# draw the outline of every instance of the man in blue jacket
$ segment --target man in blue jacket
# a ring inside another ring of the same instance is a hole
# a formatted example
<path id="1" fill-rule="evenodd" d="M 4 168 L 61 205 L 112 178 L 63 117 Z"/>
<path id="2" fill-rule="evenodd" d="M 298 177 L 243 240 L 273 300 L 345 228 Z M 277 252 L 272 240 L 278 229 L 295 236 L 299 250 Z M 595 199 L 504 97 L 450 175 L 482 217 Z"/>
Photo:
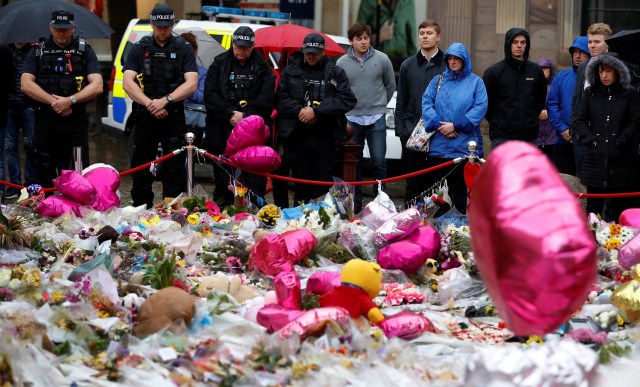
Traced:
<path id="1" fill-rule="evenodd" d="M 547 100 L 547 109 L 550 123 L 556 131 L 561 139 L 554 149 L 553 159 L 559 172 L 572 175 L 576 175 L 576 169 L 573 148 L 571 141 L 570 129 L 572 100 L 578 67 L 590 58 L 588 47 L 588 40 L 585 35 L 575 38 L 569 50 L 572 62 L 572 67 L 559 72 L 552 81 Z"/>
<path id="2" fill-rule="evenodd" d="M 539 116 L 546 103 L 547 85 L 542 69 L 535 63 L 528 60 L 530 48 L 530 38 L 528 32 L 521 28 L 512 28 L 505 34 L 505 59 L 493 65 L 486 70 L 483 77 L 489 100 L 489 105 L 486 117 L 490 125 L 490 136 L 492 149 L 510 140 L 521 140 L 537 145 L 539 125 Z"/>

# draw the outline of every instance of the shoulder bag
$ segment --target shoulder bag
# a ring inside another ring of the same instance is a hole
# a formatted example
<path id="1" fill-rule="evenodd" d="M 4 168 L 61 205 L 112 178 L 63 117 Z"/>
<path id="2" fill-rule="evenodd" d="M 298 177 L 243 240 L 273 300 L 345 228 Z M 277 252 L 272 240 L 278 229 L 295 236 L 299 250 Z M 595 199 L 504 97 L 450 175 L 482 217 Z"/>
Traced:
<path id="1" fill-rule="evenodd" d="M 424 126 L 424 122 L 422 116 L 414 128 L 405 146 L 407 149 L 420 152 L 429 152 L 430 146 L 430 141 L 431 137 L 435 134 L 435 131 L 427 132 Z M 436 96 L 438 94 L 442 84 L 444 75 L 440 74 L 436 92 Z"/>

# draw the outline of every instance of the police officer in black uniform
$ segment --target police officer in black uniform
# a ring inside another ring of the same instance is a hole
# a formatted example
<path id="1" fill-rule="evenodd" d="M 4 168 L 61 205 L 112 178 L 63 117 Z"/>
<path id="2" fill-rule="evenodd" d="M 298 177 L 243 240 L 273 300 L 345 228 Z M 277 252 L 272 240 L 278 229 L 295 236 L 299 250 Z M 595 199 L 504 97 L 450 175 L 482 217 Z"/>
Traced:
<path id="1" fill-rule="evenodd" d="M 131 49 L 124 66 L 123 88 L 134 102 L 135 126 L 133 130 L 133 149 L 131 157 L 131 166 L 135 167 L 154 160 L 158 143 L 162 144 L 163 153 L 167 154 L 182 147 L 186 130 L 183 101 L 197 89 L 198 75 L 195 54 L 192 48 L 184 38 L 172 34 L 175 21 L 175 13 L 167 4 L 156 4 L 150 16 L 153 34 L 142 39 Z M 163 197 L 176 197 L 186 189 L 185 155 L 182 153 L 162 163 Z M 146 204 L 148 209 L 152 207 L 154 195 L 152 189 L 153 177 L 150 171 L 145 169 L 133 174 L 133 185 L 131 191 L 134 206 Z"/>
<path id="2" fill-rule="evenodd" d="M 260 115 L 270 128 L 272 122 L 271 115 L 274 106 L 275 84 L 275 76 L 261 55 L 254 50 L 255 35 L 251 27 L 241 26 L 232 34 L 232 47 L 227 51 L 217 56 L 209 68 L 206 78 L 204 100 L 207 113 L 206 126 L 203 147 L 213 154 L 219 154 L 223 152 L 233 127 L 245 117 L 251 115 Z M 223 206 L 233 204 L 233 194 L 228 189 L 229 175 L 233 173 L 232 169 L 214 164 L 214 177 L 215 181 L 214 200 Z M 266 190 L 266 178 L 243 172 L 244 184 L 257 196 L 263 198 Z"/>
<path id="3" fill-rule="evenodd" d="M 350 87 L 348 79 L 343 69 L 335 65 L 324 53 L 326 45 L 323 36 L 314 32 L 305 37 L 302 48 L 304 57 L 302 62 L 294 60 L 283 70 L 278 89 L 278 114 L 277 135 L 284 149 L 284 155 L 292 166 L 292 175 L 297 178 L 320 181 L 331 181 L 334 174 L 336 151 L 339 139 L 343 137 L 345 126 L 344 118 L 346 113 L 355 107 L 357 100 Z M 294 202 L 306 202 L 325 194 L 329 187 L 303 184 L 295 184 Z"/>
<path id="4" fill-rule="evenodd" d="M 73 169 L 73 147 L 82 147 L 82 164 L 88 167 L 88 127 L 89 123 L 85 103 L 102 93 L 103 83 L 100 67 L 95 53 L 82 37 L 73 37 L 75 27 L 74 14 L 65 10 L 53 11 L 50 26 L 51 36 L 47 39 L 43 38 L 38 45 L 33 47 L 26 58 L 21 81 L 21 89 L 33 102 L 35 113 L 34 147 L 29 152 L 36 170 L 36 179 L 41 186 L 50 187 L 54 178 L 64 169 Z"/>

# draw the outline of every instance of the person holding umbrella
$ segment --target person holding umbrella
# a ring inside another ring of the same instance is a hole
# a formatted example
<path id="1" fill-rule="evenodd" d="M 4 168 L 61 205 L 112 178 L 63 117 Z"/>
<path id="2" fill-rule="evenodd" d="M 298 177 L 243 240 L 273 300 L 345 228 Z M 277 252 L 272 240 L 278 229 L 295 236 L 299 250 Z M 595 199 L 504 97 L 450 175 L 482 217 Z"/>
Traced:
<path id="1" fill-rule="evenodd" d="M 305 37 L 302 45 L 303 61 L 292 60 L 282 73 L 277 94 L 277 105 L 278 115 L 277 136 L 284 149 L 284 157 L 288 159 L 292 166 L 292 175 L 297 178 L 321 181 L 331 181 L 334 172 L 337 141 L 340 137 L 339 131 L 344 130 L 344 115 L 355 107 L 357 100 L 350 87 L 349 81 L 343 69 L 333 63 L 325 54 L 326 42 L 320 34 L 312 33 Z M 329 187 L 296 183 L 294 190 L 294 202 L 298 203 L 302 201 L 306 203 L 325 194 Z"/>
<path id="2" fill-rule="evenodd" d="M 232 130 L 242 119 L 250 115 L 257 115 L 263 118 L 266 125 L 271 127 L 271 115 L 274 103 L 275 76 L 260 54 L 254 50 L 255 34 L 249 26 L 240 26 L 232 34 L 232 47 L 227 51 L 217 56 L 209 68 L 205 81 L 204 101 L 207 113 L 205 133 L 202 146 L 213 154 L 222 154 Z M 234 197 L 228 187 L 233 169 L 214 164 L 214 178 L 215 182 L 214 199 L 221 206 L 233 205 Z M 247 188 L 258 197 L 264 198 L 266 187 L 266 177 L 243 172 L 244 182 Z"/>
<path id="3" fill-rule="evenodd" d="M 162 144 L 163 153 L 167 154 L 182 147 L 183 137 L 186 132 L 185 117 L 183 101 L 198 88 L 198 71 L 194 51 L 184 38 L 172 35 L 176 15 L 167 4 L 157 4 L 153 9 L 150 16 L 153 32 L 152 36 L 146 36 L 131 49 L 123 69 L 123 88 L 134 102 L 135 126 L 131 135 L 133 139 L 133 151 L 131 157 L 131 166 L 135 167 L 154 160 L 158 142 Z M 184 168 L 185 155 L 181 154 L 163 162 L 163 197 L 176 197 L 186 189 L 186 174 Z M 133 176 L 133 185 L 131 191 L 134 206 L 146 205 L 150 209 L 153 205 L 152 174 L 148 169 L 136 172 Z"/>
<path id="4" fill-rule="evenodd" d="M 49 28 L 51 35 L 48 39 L 43 38 L 38 45 L 33 47 L 26 57 L 21 82 L 21 91 L 33 100 L 35 113 L 34 144 L 30 152 L 36 171 L 36 181 L 44 187 L 52 186 L 52 181 L 63 169 L 73 169 L 73 151 L 75 147 L 82 147 L 82 164 L 88 167 L 88 128 L 89 122 L 85 104 L 103 92 L 103 82 L 100 67 L 95 53 L 82 37 L 74 37 L 75 22 L 73 12 L 60 10 L 52 12 Z"/>

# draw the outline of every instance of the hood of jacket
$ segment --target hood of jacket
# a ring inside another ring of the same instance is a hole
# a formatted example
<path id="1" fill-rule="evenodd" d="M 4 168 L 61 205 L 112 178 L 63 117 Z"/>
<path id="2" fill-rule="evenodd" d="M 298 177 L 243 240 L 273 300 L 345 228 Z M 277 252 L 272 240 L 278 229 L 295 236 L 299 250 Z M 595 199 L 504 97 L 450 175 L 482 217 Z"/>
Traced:
<path id="1" fill-rule="evenodd" d="M 586 53 L 589 59 L 590 57 L 591 59 L 590 51 L 589 53 L 588 46 L 588 40 L 587 36 L 580 36 L 575 38 L 572 44 L 569 49 L 571 56 L 572 65 L 575 66 L 573 62 L 573 53 L 575 49 L 579 49 Z"/>
<path id="2" fill-rule="evenodd" d="M 504 46 L 505 54 L 505 58 L 512 58 L 511 51 L 511 43 L 515 36 L 520 35 L 525 36 L 526 41 L 526 45 L 524 53 L 524 61 L 528 60 L 529 56 L 530 46 L 531 46 L 529 33 L 523 28 L 511 28 L 506 32 L 505 37 L 505 42 Z"/>
<path id="3" fill-rule="evenodd" d="M 547 82 L 550 85 L 551 81 L 555 74 L 555 67 L 552 61 L 548 58 L 540 58 L 536 63 L 542 68 L 549 68 L 551 71 L 550 76 Z"/>
<path id="4" fill-rule="evenodd" d="M 469 53 L 463 43 L 452 43 L 448 48 L 445 53 L 443 59 L 444 67 L 445 65 L 444 77 L 451 78 L 455 75 L 459 74 L 463 77 L 469 75 L 472 71 L 472 64 Z M 448 56 L 454 56 L 459 58 L 463 60 L 463 67 L 461 71 L 457 72 L 451 71 L 449 67 L 447 62 Z"/>
<path id="5" fill-rule="evenodd" d="M 617 73 L 617 79 L 616 83 L 618 83 L 625 89 L 631 89 L 631 78 L 628 70 L 624 63 L 610 54 L 604 53 L 589 60 L 587 67 L 585 76 L 589 83 L 593 87 L 604 87 L 600 80 L 599 73 L 599 66 L 602 64 L 613 68 Z"/>

